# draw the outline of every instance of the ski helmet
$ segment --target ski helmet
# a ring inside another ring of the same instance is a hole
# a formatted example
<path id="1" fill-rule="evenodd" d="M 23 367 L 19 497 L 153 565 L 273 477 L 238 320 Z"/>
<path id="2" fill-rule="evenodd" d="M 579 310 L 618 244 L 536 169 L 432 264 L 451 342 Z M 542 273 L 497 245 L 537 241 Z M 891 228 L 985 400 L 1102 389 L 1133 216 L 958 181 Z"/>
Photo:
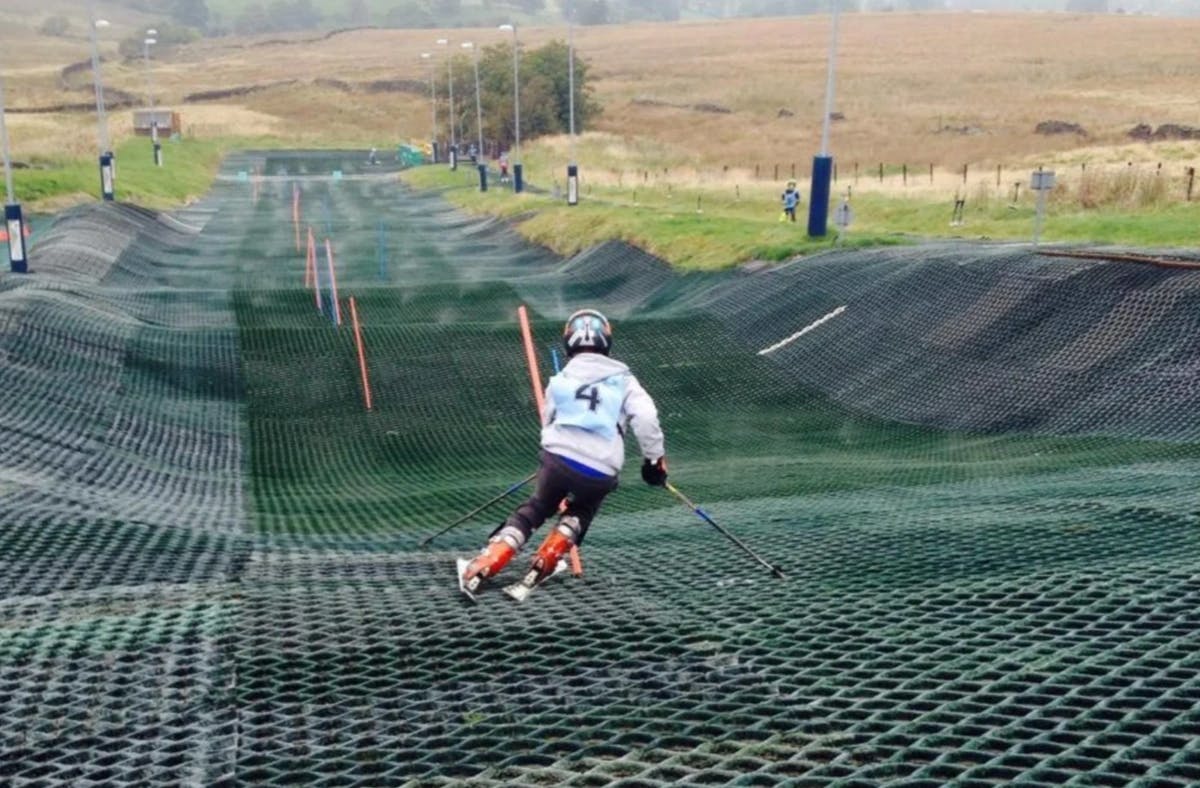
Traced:
<path id="1" fill-rule="evenodd" d="M 598 311 L 591 309 L 583 309 L 574 313 L 568 318 L 563 331 L 563 340 L 567 355 L 571 357 L 580 352 L 592 352 L 609 355 L 612 343 L 612 329 L 606 317 Z"/>

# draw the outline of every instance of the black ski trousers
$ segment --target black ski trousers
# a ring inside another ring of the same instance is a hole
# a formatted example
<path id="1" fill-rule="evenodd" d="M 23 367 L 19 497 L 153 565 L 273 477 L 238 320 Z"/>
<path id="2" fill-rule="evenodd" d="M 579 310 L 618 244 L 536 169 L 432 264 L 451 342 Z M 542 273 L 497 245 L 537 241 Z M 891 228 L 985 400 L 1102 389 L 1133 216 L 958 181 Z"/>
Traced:
<path id="1" fill-rule="evenodd" d="M 552 515 L 556 513 L 561 501 L 568 498 L 568 505 L 564 515 L 578 518 L 580 526 L 580 545 L 604 498 L 618 486 L 618 478 L 614 476 L 592 476 L 571 467 L 560 456 L 542 450 L 540 464 L 532 496 L 518 507 L 505 523 L 521 530 L 526 539 Z"/>

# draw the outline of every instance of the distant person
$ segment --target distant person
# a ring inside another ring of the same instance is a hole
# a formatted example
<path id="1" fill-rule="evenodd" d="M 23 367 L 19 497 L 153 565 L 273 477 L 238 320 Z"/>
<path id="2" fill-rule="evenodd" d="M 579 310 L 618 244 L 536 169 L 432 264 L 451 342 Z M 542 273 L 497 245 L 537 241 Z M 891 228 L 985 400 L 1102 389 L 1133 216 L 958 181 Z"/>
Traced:
<path id="1" fill-rule="evenodd" d="M 478 163 L 479 151 L 478 147 L 476 143 L 471 143 L 469 150 L 469 156 L 470 160 L 474 163 Z"/>
<path id="2" fill-rule="evenodd" d="M 500 172 L 500 183 L 509 183 L 509 158 L 506 151 L 501 153 L 498 160 L 498 164 Z"/>
<path id="3" fill-rule="evenodd" d="M 378 153 L 377 148 L 372 148 L 369 153 L 368 160 L 369 165 L 377 165 L 380 163 L 378 157 Z"/>
<path id="4" fill-rule="evenodd" d="M 783 211 L 779 221 L 789 220 L 794 223 L 796 220 L 796 214 L 797 208 L 800 202 L 800 194 L 797 188 L 797 184 L 795 180 L 791 180 L 787 182 L 785 190 L 781 196 Z"/>

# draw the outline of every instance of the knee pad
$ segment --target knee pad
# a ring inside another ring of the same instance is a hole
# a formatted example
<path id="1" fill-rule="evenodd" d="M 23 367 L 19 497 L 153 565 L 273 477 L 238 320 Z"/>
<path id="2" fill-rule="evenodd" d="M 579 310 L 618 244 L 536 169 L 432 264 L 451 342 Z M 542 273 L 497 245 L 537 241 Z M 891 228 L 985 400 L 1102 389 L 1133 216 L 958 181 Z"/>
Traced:
<path id="1" fill-rule="evenodd" d="M 572 545 L 578 544 L 582 535 L 582 526 L 578 518 L 573 515 L 566 515 L 560 519 L 556 527 L 557 531 L 570 540 Z"/>
<path id="2" fill-rule="evenodd" d="M 518 527 L 505 524 L 493 534 L 489 541 L 493 542 L 502 541 L 506 543 L 512 548 L 514 552 L 520 552 L 526 542 L 528 537 L 524 531 Z"/>

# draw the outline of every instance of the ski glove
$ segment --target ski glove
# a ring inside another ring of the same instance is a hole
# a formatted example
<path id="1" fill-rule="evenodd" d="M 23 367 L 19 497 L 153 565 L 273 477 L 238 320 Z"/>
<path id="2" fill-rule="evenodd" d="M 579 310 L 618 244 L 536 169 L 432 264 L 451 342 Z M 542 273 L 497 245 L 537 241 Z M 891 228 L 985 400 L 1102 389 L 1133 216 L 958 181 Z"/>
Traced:
<path id="1" fill-rule="evenodd" d="M 644 459 L 641 471 L 642 477 L 646 484 L 653 486 L 665 486 L 668 476 L 665 456 L 653 463 L 648 459 Z"/>

